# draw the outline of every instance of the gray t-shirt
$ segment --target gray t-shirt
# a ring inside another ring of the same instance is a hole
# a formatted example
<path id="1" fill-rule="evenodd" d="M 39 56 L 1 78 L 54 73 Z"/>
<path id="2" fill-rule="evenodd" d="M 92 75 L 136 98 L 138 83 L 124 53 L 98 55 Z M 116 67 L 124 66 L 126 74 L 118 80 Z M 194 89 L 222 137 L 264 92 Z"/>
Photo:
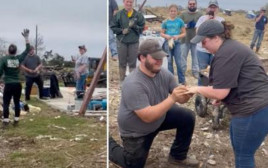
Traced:
<path id="1" fill-rule="evenodd" d="M 22 65 L 23 65 L 29 69 L 33 70 L 41 64 L 41 58 L 40 60 L 39 56 L 35 55 L 29 56 L 31 55 L 27 55 L 27 56 L 22 63 Z M 30 73 L 26 71 L 25 70 L 25 75 L 29 77 L 36 77 L 40 74 L 38 73 Z"/>
<path id="2" fill-rule="evenodd" d="M 192 13 L 188 12 L 190 11 L 187 11 L 183 12 L 180 16 L 180 18 L 184 21 L 186 30 L 186 35 L 182 40 L 181 38 L 181 43 L 190 43 L 190 40 L 196 35 L 196 31 L 195 27 L 198 20 L 202 15 L 202 13 L 197 11 L 198 12 Z"/>
<path id="3" fill-rule="evenodd" d="M 221 89 L 231 88 L 230 92 L 226 98 L 222 100 L 226 105 L 234 117 L 247 116 L 256 112 L 264 107 L 268 105 L 268 77 L 261 63 L 256 54 L 246 46 L 241 43 L 234 40 L 226 40 L 219 49 L 216 53 L 214 59 L 212 60 L 210 72 L 210 81 L 214 88 Z"/>
<path id="4" fill-rule="evenodd" d="M 87 56 L 85 55 L 79 55 L 76 60 L 75 65 L 75 71 L 78 72 L 80 67 L 81 66 L 85 64 L 87 67 L 82 73 L 81 71 L 81 75 L 83 75 L 89 72 L 88 68 L 89 64 L 89 61 Z"/>
<path id="5" fill-rule="evenodd" d="M 165 118 L 165 114 L 159 119 L 151 123 L 145 123 L 138 117 L 134 111 L 142 109 L 149 106 L 153 106 L 158 104 L 168 97 L 169 93 L 171 93 L 177 84 L 173 75 L 167 70 L 162 68 L 160 72 L 153 78 L 146 75 L 137 67 L 125 80 L 122 86 L 122 93 L 118 117 L 119 128 L 121 136 L 126 137 L 140 137 L 149 134 L 158 129 L 164 120 Z"/>

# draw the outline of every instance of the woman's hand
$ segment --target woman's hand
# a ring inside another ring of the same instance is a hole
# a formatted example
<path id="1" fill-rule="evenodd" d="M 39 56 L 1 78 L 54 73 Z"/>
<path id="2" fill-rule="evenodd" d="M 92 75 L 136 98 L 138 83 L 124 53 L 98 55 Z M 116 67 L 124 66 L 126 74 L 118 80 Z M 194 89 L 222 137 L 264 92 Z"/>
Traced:
<path id="1" fill-rule="evenodd" d="M 193 86 L 191 87 L 187 87 L 187 91 L 186 94 L 197 94 L 198 92 L 198 86 Z"/>
<path id="2" fill-rule="evenodd" d="M 173 36 L 173 38 L 175 41 L 179 39 L 179 35 L 175 35 L 177 36 Z"/>
<path id="3" fill-rule="evenodd" d="M 172 36 L 166 34 L 165 37 L 167 40 L 173 39 L 172 38 Z"/>
<path id="4" fill-rule="evenodd" d="M 212 105 L 216 106 L 220 106 L 221 104 L 221 100 L 214 99 L 212 102 Z"/>

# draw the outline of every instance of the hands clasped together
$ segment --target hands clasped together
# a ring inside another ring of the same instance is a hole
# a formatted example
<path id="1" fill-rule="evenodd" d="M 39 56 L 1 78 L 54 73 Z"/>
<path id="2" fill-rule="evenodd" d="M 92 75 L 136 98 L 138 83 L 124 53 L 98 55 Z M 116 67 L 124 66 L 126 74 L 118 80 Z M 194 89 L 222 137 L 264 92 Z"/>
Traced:
<path id="1" fill-rule="evenodd" d="M 173 102 L 177 102 L 181 104 L 188 102 L 191 97 L 195 94 L 199 92 L 197 92 L 197 87 L 195 86 L 191 87 L 187 87 L 183 85 L 176 87 L 173 91 L 171 95 L 170 94 L 171 98 L 175 101 Z"/>
<path id="2" fill-rule="evenodd" d="M 131 28 L 135 28 L 134 29 L 137 27 L 136 22 L 136 20 L 134 19 L 130 19 L 129 22 L 128 28 L 124 28 L 122 31 L 122 34 L 126 35 L 127 34 L 128 34 Z"/>

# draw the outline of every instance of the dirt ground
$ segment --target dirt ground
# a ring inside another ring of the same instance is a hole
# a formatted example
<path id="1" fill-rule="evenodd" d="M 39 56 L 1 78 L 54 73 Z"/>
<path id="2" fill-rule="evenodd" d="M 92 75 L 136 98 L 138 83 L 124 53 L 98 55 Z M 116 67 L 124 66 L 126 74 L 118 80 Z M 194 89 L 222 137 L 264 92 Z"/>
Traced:
<path id="1" fill-rule="evenodd" d="M 214 167 L 221 168 L 230 168 L 234 167 L 234 157 L 229 137 L 229 120 L 227 114 L 227 119 L 223 120 L 221 125 L 221 129 L 216 131 L 212 130 L 212 122 L 210 117 L 202 118 L 196 116 L 196 123 L 193 137 L 188 156 L 197 158 L 201 163 L 200 167 L 205 168 L 210 168 Z M 112 61 L 110 58 L 109 67 L 109 128 L 110 134 L 114 137 L 117 142 L 122 143 L 119 134 L 117 120 L 117 116 L 120 98 L 120 91 L 118 76 L 118 62 Z M 147 168 L 155 168 L 157 167 L 162 168 L 177 167 L 167 163 L 169 149 L 174 138 L 175 130 L 161 132 L 155 139 L 151 148 L 149 156 L 146 165 Z M 236 39 L 249 46 L 254 30 L 254 21 L 246 19 L 244 14 L 235 14 L 232 16 L 222 16 L 227 20 L 235 24 L 234 39 Z M 266 168 L 268 164 L 268 140 L 267 138 L 256 153 L 255 158 L 257 168 Z M 262 48 L 259 55 L 263 58 L 268 58 L 268 33 L 266 33 L 263 41 Z M 191 58 L 189 55 L 188 60 L 188 70 L 186 75 L 187 85 L 196 85 L 197 81 L 191 75 L 190 67 L 191 63 Z M 187 107 L 194 110 L 194 97 L 190 101 L 182 106 Z M 159 24 L 155 23 L 153 24 L 147 24 L 152 28 L 159 29 Z M 109 162 L 109 167 L 113 168 L 117 167 L 113 164 Z M 165 11 L 162 9 L 156 9 L 156 10 Z"/>

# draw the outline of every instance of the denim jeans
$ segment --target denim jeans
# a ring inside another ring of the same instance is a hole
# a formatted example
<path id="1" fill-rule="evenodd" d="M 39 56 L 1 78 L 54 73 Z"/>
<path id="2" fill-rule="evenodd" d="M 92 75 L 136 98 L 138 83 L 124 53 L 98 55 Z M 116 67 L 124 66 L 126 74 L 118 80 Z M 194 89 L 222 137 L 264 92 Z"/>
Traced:
<path id="1" fill-rule="evenodd" d="M 256 47 L 259 48 L 260 48 L 263 38 L 264 34 L 264 30 L 255 29 L 253 37 L 251 44 L 251 48 L 254 48 L 256 41 L 257 41 L 257 43 Z M 257 40 L 258 39 L 258 41 Z"/>
<path id="2" fill-rule="evenodd" d="M 112 57 L 118 55 L 116 43 L 116 39 L 112 30 L 111 29 L 110 27 L 109 30 L 109 46 L 111 53 L 111 55 Z"/>
<path id="3" fill-rule="evenodd" d="M 174 74 L 173 62 L 173 58 L 174 56 L 176 67 L 177 67 L 177 71 L 178 79 L 179 83 L 184 84 L 185 82 L 185 75 L 182 68 L 183 58 L 181 54 L 181 50 L 180 43 L 179 41 L 174 41 L 174 45 L 173 49 L 169 49 L 168 42 L 167 40 L 166 40 L 163 45 L 164 52 L 165 51 L 168 55 L 168 70 L 172 73 Z"/>
<path id="4" fill-rule="evenodd" d="M 109 159 L 113 162 L 125 168 L 143 168 L 146 162 L 147 156 L 148 158 L 149 151 L 154 139 L 159 132 L 165 130 L 176 129 L 176 135 L 170 150 L 170 155 L 176 159 L 181 160 L 186 159 L 189 148 L 191 141 L 195 123 L 195 119 L 194 112 L 188 109 L 175 105 L 167 112 L 166 117 L 161 126 L 155 131 L 145 136 L 139 137 L 121 137 L 123 141 L 123 147 L 119 146 L 111 137 L 109 143 Z"/>
<path id="5" fill-rule="evenodd" d="M 268 133 L 268 106 L 266 106 L 266 107 L 251 115 L 246 117 L 240 117 L 232 118 L 231 120 L 230 131 L 230 135 L 231 141 L 235 156 L 235 162 L 236 168 L 255 168 L 254 155 L 256 151 L 264 140 L 266 136 Z"/>
<path id="6" fill-rule="evenodd" d="M 84 75 L 80 75 L 80 77 L 76 82 L 76 91 L 84 91 L 85 89 L 86 77 L 87 79 L 88 74 L 82 74 Z"/>
<path id="7" fill-rule="evenodd" d="M 209 53 L 204 52 L 196 50 L 196 54 L 198 59 L 199 69 L 202 70 L 206 69 L 209 65 L 210 67 L 211 62 L 213 58 L 213 55 Z M 198 80 L 198 86 L 199 86 L 203 85 L 201 83 L 200 77 Z"/>
<path id="8" fill-rule="evenodd" d="M 190 50 L 191 50 L 192 64 L 192 74 L 194 75 L 199 73 L 199 68 L 198 59 L 196 53 L 196 44 L 190 43 L 185 43 L 181 45 L 182 57 L 182 61 L 181 66 L 182 64 L 182 70 L 184 74 L 185 74 L 185 73 L 187 69 L 187 59 L 189 51 Z"/>

